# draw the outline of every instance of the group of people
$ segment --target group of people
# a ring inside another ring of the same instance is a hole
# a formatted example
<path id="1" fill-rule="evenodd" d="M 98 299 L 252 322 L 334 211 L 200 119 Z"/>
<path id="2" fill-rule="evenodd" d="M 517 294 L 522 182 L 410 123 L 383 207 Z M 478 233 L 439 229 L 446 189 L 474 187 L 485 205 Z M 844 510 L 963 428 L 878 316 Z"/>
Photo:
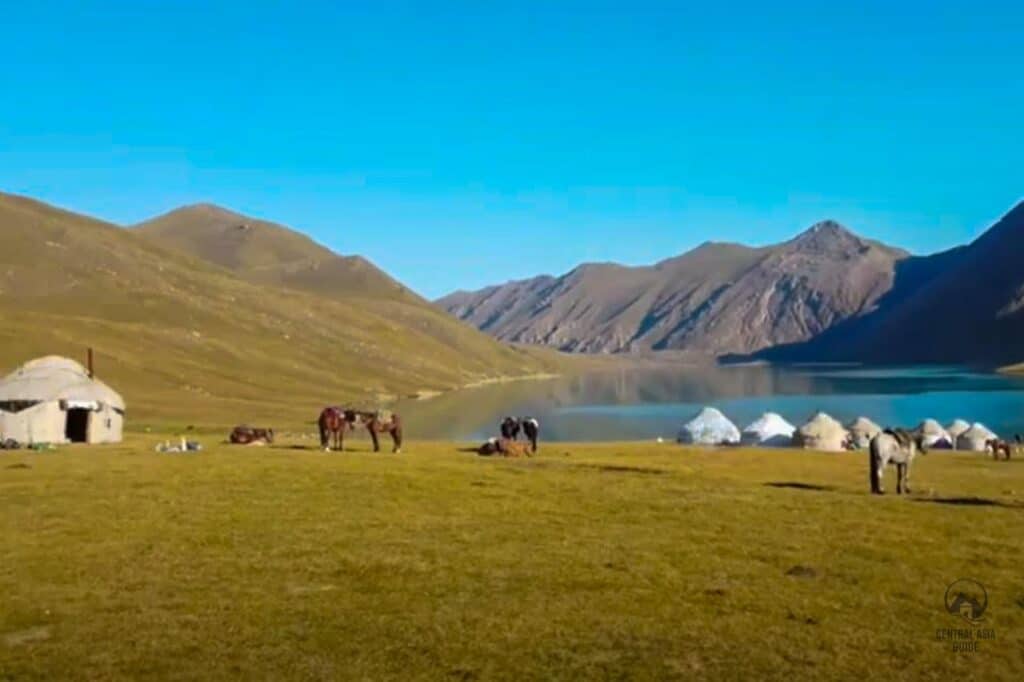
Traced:
<path id="1" fill-rule="evenodd" d="M 500 437 L 491 437 L 476 450 L 481 455 L 502 455 L 508 457 L 531 456 L 537 452 L 539 437 L 539 421 L 533 417 L 516 417 L 506 416 L 499 425 Z M 519 442 L 519 436 L 521 432 L 525 438 L 526 442 Z"/>

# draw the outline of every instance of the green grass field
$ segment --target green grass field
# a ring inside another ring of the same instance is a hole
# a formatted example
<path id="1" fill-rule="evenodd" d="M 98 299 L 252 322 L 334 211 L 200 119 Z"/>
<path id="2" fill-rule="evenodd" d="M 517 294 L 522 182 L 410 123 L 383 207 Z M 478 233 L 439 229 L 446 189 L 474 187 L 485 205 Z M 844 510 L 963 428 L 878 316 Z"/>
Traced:
<path id="1" fill-rule="evenodd" d="M 1024 519 L 1024 462 L 997 463 L 981 455 L 932 453 L 918 462 L 910 498 L 868 496 L 864 455 L 740 450 L 702 451 L 656 444 L 548 445 L 529 461 L 481 458 L 444 443 L 409 443 L 406 455 L 370 454 L 359 440 L 355 452 L 330 455 L 314 451 L 306 439 L 272 448 L 234 448 L 213 444 L 200 455 L 156 455 L 157 435 L 134 435 L 122 446 L 0 453 L 0 680 L 117 679 L 830 679 L 1024 679 L 1024 583 L 1021 572 Z M 945 587 L 960 576 L 980 580 L 990 595 L 984 625 L 995 633 L 976 653 L 954 653 L 936 630 L 967 626 L 943 608 Z"/>

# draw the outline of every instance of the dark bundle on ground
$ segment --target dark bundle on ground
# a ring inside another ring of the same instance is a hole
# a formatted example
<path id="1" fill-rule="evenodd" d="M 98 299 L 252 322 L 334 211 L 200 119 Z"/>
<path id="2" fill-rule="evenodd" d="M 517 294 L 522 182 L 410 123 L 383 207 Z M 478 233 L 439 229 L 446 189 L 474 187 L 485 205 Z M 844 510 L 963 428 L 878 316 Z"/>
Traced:
<path id="1" fill-rule="evenodd" d="M 505 439 L 501 439 L 498 444 L 500 453 L 506 457 L 517 457 L 532 456 L 532 452 L 529 444 L 513 440 Z"/>
<path id="2" fill-rule="evenodd" d="M 229 442 L 234 444 L 273 443 L 274 439 L 274 433 L 272 428 L 260 428 L 243 425 L 235 427 L 229 436 Z"/>
<path id="3" fill-rule="evenodd" d="M 477 454 L 484 456 L 499 455 L 507 457 L 516 457 L 531 456 L 531 449 L 529 444 L 520 442 L 506 438 L 501 438 L 491 437 L 476 449 Z"/>

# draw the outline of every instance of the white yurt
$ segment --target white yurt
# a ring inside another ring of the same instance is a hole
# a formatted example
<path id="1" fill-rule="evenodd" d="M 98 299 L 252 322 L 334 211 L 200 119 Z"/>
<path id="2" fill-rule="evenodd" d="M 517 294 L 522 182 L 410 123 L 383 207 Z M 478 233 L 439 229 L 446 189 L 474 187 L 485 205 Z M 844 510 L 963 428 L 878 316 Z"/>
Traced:
<path id="1" fill-rule="evenodd" d="M 849 432 L 835 419 L 823 412 L 818 412 L 806 423 L 797 429 L 793 438 L 793 445 L 807 449 L 836 452 L 845 450 L 849 437 Z"/>
<path id="2" fill-rule="evenodd" d="M 959 435 L 956 441 L 956 449 L 959 450 L 982 452 L 986 451 L 986 441 L 998 437 L 981 423 L 976 422 L 970 426 L 970 428 Z"/>
<path id="3" fill-rule="evenodd" d="M 767 412 L 743 429 L 740 442 L 744 445 L 770 447 L 787 447 L 791 445 L 795 427 L 778 414 L 771 412 Z"/>
<path id="4" fill-rule="evenodd" d="M 87 370 L 74 360 L 56 356 L 49 356 L 28 362 L 0 381 L 0 439 L 12 439 L 24 444 L 78 442 L 95 444 L 121 441 L 125 407 L 122 397 L 105 384 L 91 376 Z"/>
<path id="5" fill-rule="evenodd" d="M 949 435 L 953 444 L 955 445 L 960 435 L 969 429 L 971 425 L 966 420 L 960 419 L 955 419 L 950 425 L 946 427 L 946 431 Z"/>
<path id="6" fill-rule="evenodd" d="M 925 419 L 916 427 L 916 432 L 921 435 L 923 445 L 928 449 L 952 449 L 955 441 L 936 419 Z"/>
<path id="7" fill-rule="evenodd" d="M 740 434 L 737 427 L 717 409 L 710 407 L 705 407 L 699 414 L 682 426 L 678 434 L 677 441 L 684 444 L 714 445 L 731 444 L 737 444 L 740 440 Z"/>
<path id="8" fill-rule="evenodd" d="M 862 416 L 851 422 L 848 428 L 850 435 L 850 441 L 853 447 L 857 449 L 867 449 L 870 445 L 871 440 L 882 431 L 881 427 L 870 419 Z"/>

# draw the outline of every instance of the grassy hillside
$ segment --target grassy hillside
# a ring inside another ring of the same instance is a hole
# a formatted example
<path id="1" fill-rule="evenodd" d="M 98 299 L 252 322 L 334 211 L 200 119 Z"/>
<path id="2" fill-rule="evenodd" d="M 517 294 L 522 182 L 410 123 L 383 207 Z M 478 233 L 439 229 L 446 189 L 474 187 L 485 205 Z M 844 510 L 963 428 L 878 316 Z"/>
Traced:
<path id="1" fill-rule="evenodd" d="M 0 453 L 0 679 L 433 679 L 1024 680 L 1024 591 L 1020 577 L 1020 530 L 1024 504 L 1024 465 L 967 453 L 930 455 L 917 462 L 913 497 L 869 496 L 863 454 L 826 455 L 795 451 L 701 451 L 649 444 L 549 445 L 535 460 L 500 460 L 459 453 L 454 445 L 410 443 L 407 455 L 325 454 L 303 450 L 216 447 L 194 456 L 155 455 L 151 440 L 138 437 L 122 446 L 63 450 L 52 454 Z M 980 580 L 989 591 L 984 626 L 996 632 L 975 654 L 955 654 L 937 630 L 970 627 L 944 609 L 945 588 L 961 576 Z"/>
<path id="2" fill-rule="evenodd" d="M 181 208 L 134 226 L 134 230 L 156 244 L 180 251 L 232 271 L 242 278 L 253 282 L 294 288 L 346 301 L 355 296 L 424 303 L 420 298 L 360 256 L 341 256 L 318 244 L 305 235 L 283 226 L 239 214 L 211 204 L 200 204 Z"/>
<path id="3" fill-rule="evenodd" d="M 156 245 L 139 234 L 23 198 L 0 194 L 0 368 L 7 370 L 37 355 L 59 353 L 81 358 L 87 345 L 97 349 L 98 374 L 126 396 L 131 421 L 164 418 L 200 423 L 226 423 L 244 419 L 313 417 L 323 403 L 347 401 L 378 402 L 392 395 L 447 388 L 489 378 L 549 371 L 560 362 L 554 355 L 506 347 L 413 297 L 371 298 L 355 296 L 337 300 L 283 287 L 245 281 L 220 267 Z"/>

